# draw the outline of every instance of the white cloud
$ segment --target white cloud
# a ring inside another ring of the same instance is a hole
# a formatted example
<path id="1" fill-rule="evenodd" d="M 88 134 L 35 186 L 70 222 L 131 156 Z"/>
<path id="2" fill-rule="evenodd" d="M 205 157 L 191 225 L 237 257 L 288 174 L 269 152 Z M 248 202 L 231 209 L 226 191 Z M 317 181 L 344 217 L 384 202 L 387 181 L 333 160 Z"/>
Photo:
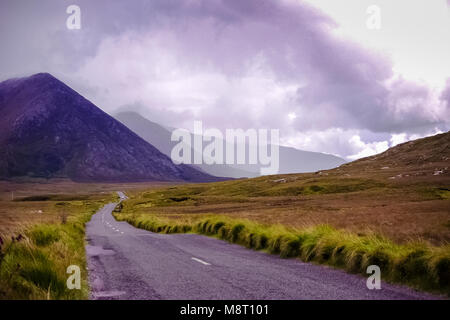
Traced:
<path id="1" fill-rule="evenodd" d="M 396 134 L 392 134 L 390 140 L 390 147 L 393 147 L 399 144 L 409 141 L 419 139 L 438 134 L 443 133 L 443 131 L 442 131 L 437 128 L 434 129 L 434 130 L 426 132 L 425 134 L 411 134 L 409 135 L 405 133 Z"/>
<path id="2" fill-rule="evenodd" d="M 375 136 L 370 133 L 364 132 L 357 130 L 345 130 L 341 128 L 332 128 L 322 131 L 314 131 L 289 133 L 281 139 L 281 144 L 309 151 L 325 152 L 339 156 L 349 160 L 354 160 L 365 157 L 374 155 L 385 151 L 389 148 L 405 142 L 441 133 L 443 132 L 436 128 L 423 134 L 411 134 L 403 133 L 379 136 Z"/>
<path id="3" fill-rule="evenodd" d="M 389 148 L 389 144 L 388 141 L 383 141 L 368 143 L 364 143 L 361 139 L 359 135 L 354 135 L 351 139 L 350 137 L 349 143 L 353 145 L 357 148 L 361 150 L 357 153 L 352 155 L 347 156 L 348 159 L 353 160 L 374 155 L 385 151 Z"/>
<path id="4" fill-rule="evenodd" d="M 406 133 L 402 133 L 400 134 L 392 134 L 390 141 L 391 143 L 391 147 L 403 143 L 407 141 L 407 137 Z"/>
<path id="5" fill-rule="evenodd" d="M 323 131 L 318 131 L 298 132 L 290 134 L 286 138 L 281 139 L 281 143 L 290 146 L 300 149 L 319 152 L 325 152 L 339 156 L 351 160 L 371 155 L 386 150 L 388 146 L 388 141 L 382 141 L 366 143 L 361 138 L 361 132 L 357 130 L 345 130 L 341 128 L 331 128 Z"/>

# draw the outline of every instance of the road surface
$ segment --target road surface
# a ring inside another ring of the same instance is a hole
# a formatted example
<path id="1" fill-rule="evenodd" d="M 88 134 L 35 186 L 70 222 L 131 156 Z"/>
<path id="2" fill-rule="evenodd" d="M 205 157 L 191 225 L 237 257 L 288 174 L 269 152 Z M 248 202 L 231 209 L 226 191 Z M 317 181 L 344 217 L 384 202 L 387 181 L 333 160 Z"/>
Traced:
<path id="1" fill-rule="evenodd" d="M 87 225 L 88 244 L 86 248 L 92 299 L 432 299 L 437 297 L 403 287 L 382 283 L 381 290 L 369 290 L 366 286 L 366 278 L 327 267 L 302 262 L 297 259 L 282 259 L 276 256 L 247 249 L 241 246 L 205 236 L 193 234 L 158 234 L 135 228 L 127 223 L 116 221 L 112 215 L 112 211 L 117 204 L 111 203 L 106 205 L 94 215 Z M 122 200 L 127 199 L 123 193 L 118 193 Z"/>

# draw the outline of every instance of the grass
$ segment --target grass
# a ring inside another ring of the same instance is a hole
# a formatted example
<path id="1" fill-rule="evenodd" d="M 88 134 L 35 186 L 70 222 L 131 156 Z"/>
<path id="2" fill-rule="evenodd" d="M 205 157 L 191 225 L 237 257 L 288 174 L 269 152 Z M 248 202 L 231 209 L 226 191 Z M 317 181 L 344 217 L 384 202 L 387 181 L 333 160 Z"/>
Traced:
<path id="1" fill-rule="evenodd" d="M 268 225 L 279 224 L 301 229 L 320 224 L 328 224 L 337 229 L 342 229 L 359 234 L 378 233 L 398 243 L 414 241 L 427 241 L 436 246 L 444 245 L 450 242 L 450 234 L 448 224 L 450 220 L 450 199 L 444 182 L 412 182 L 406 179 L 402 181 L 392 181 L 387 178 L 363 177 L 342 177 L 312 174 L 294 174 L 292 175 L 268 176 L 259 178 L 228 181 L 217 183 L 171 186 L 173 187 L 130 192 L 130 198 L 124 205 L 124 212 L 150 214 L 165 218 L 182 219 L 192 216 L 205 216 L 212 213 L 233 218 L 242 218 Z"/>
<path id="2" fill-rule="evenodd" d="M 73 193 L 61 194 L 48 193 L 48 191 L 54 192 L 59 189 L 57 185 L 45 185 L 40 187 L 45 189 L 46 194 L 32 194 L 40 191 L 24 185 L 21 193 L 27 196 L 12 200 L 0 197 L 0 233 L 0 299 L 87 299 L 89 291 L 87 278 L 85 248 L 85 224 L 90 218 L 104 203 L 112 201 L 116 196 L 109 192 L 88 195 L 80 193 L 80 186 Z M 66 268 L 71 265 L 76 265 L 80 267 L 81 273 L 81 290 L 68 290 L 66 283 L 68 276 Z M 11 224 L 9 216 L 15 218 Z"/>
<path id="3" fill-rule="evenodd" d="M 85 200 L 89 198 L 89 195 L 76 195 L 54 194 L 47 194 L 45 195 L 37 195 L 20 198 L 13 200 L 16 201 L 78 201 Z"/>
<path id="4" fill-rule="evenodd" d="M 84 232 L 85 224 L 102 204 L 98 202 L 86 202 L 77 208 L 77 212 L 57 224 L 38 224 L 25 230 L 17 236 L 5 241 L 1 249 L 0 264 L 0 299 L 88 299 L 89 288 L 87 281 Z M 66 285 L 67 275 L 66 270 L 69 265 L 76 265 L 80 267 L 82 279 L 82 290 L 69 290 Z"/>
<path id="5" fill-rule="evenodd" d="M 86 267 L 85 242 L 85 224 L 96 211 L 107 202 L 118 202 L 117 190 L 147 190 L 165 183 L 96 184 L 86 183 L 81 184 L 65 180 L 30 182 L 0 181 L 0 299 L 87 299 L 89 292 Z M 81 273 L 81 290 L 67 290 L 66 282 L 69 275 L 66 272 L 69 265 L 76 265 L 80 267 Z"/>
<path id="6" fill-rule="evenodd" d="M 346 193 L 384 187 L 384 183 L 369 179 L 345 178 L 347 179 L 326 178 L 318 179 L 314 177 L 303 179 L 297 179 L 297 175 L 282 175 L 240 180 L 234 180 L 211 184 L 191 185 L 186 185 L 176 186 L 164 189 L 147 191 L 142 194 L 142 198 L 158 206 L 170 205 L 177 203 L 184 205 L 194 202 L 199 203 L 214 202 L 218 197 L 223 201 L 227 200 L 234 202 L 248 198 L 272 196 L 293 196 L 304 195 L 325 194 Z M 287 183 L 275 182 L 284 176 Z"/>
<path id="7" fill-rule="evenodd" d="M 70 291 L 66 288 L 65 280 L 66 280 L 65 268 L 72 264 L 78 265 L 85 271 L 84 248 L 84 228 L 80 218 L 75 221 L 71 221 L 65 224 L 53 225 L 44 224 L 35 226 L 25 231 L 24 236 L 21 234 L 5 243 L 2 249 L 2 256 L 0 260 L 0 279 L 1 284 L 0 297 L 4 299 L 79 299 L 87 297 L 87 285 L 83 283 L 84 290 L 80 291 L 76 290 Z"/>
<path id="8" fill-rule="evenodd" d="M 274 226 L 266 226 L 250 221 L 218 216 L 212 216 L 196 220 L 180 222 L 175 220 L 161 218 L 151 215 L 116 212 L 115 217 L 119 220 L 126 221 L 137 227 L 154 232 L 167 233 L 185 233 L 190 232 L 212 236 L 256 250 L 264 250 L 272 254 L 276 254 L 283 258 L 299 258 L 304 261 L 325 264 L 343 269 L 349 272 L 366 275 L 368 265 L 378 265 L 381 270 L 383 280 L 409 285 L 421 289 L 450 295 L 450 246 L 435 247 L 423 242 L 416 242 L 401 245 L 374 234 L 361 236 L 325 225 L 319 225 L 302 230 L 293 229 L 278 225 Z"/>
<path id="9" fill-rule="evenodd" d="M 85 202 L 96 201 L 102 201 L 106 198 L 110 198 L 111 194 L 118 190 L 123 190 L 127 192 L 129 189 L 138 190 L 144 189 L 147 190 L 158 184 L 144 183 L 112 184 L 82 183 L 76 183 L 65 180 L 49 180 L 51 181 L 28 182 L 21 183 L 13 181 L 0 181 L 0 237 L 5 239 L 17 234 L 27 228 L 30 228 L 37 224 L 57 224 L 66 216 L 77 212 L 83 206 Z"/>

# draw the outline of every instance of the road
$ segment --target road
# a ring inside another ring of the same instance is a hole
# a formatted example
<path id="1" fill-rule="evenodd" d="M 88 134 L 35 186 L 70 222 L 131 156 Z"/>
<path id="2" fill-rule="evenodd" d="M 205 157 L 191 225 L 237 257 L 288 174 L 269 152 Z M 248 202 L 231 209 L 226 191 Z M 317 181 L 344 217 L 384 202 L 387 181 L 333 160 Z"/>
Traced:
<path id="1" fill-rule="evenodd" d="M 87 225 L 87 234 L 88 244 L 86 248 L 92 299 L 327 299 L 432 299 L 436 297 L 401 286 L 395 286 L 383 282 L 380 290 L 369 290 L 366 286 L 366 278 L 328 267 L 305 263 L 297 259 L 282 259 L 276 256 L 252 250 L 220 240 L 195 234 L 158 234 L 136 228 L 125 222 L 117 222 L 112 215 L 112 211 L 117 204 L 111 203 L 106 205 L 94 215 Z M 125 200 L 126 196 L 119 191 L 120 200 Z"/>

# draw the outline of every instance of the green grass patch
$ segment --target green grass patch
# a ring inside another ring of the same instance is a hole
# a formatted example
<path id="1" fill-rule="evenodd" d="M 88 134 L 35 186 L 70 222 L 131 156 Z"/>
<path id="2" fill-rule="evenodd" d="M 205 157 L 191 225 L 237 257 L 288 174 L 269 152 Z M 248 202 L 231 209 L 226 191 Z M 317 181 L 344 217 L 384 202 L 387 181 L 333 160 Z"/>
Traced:
<path id="1" fill-rule="evenodd" d="M 60 228 L 58 226 L 52 225 L 47 225 L 43 224 L 45 225 L 40 225 L 35 227 L 30 230 L 28 234 L 31 240 L 38 246 L 47 246 L 57 241 L 61 238 L 60 232 Z"/>
<path id="2" fill-rule="evenodd" d="M 58 194 L 47 194 L 43 195 L 35 195 L 16 199 L 13 201 L 80 201 L 87 200 L 89 199 L 89 195 L 78 195 Z"/>
<path id="3" fill-rule="evenodd" d="M 164 207 L 173 206 L 198 206 L 208 204 L 214 205 L 220 203 L 243 203 L 251 201 L 256 197 L 268 197 L 314 195 L 359 192 L 372 189 L 381 190 L 386 187 L 383 183 L 369 179 L 349 178 L 323 178 L 319 179 L 315 178 L 306 178 L 297 180 L 293 177 L 291 178 L 285 178 L 285 183 L 276 182 L 279 176 L 269 176 L 250 179 L 234 180 L 208 184 L 199 184 L 182 185 L 143 192 L 136 197 L 127 200 L 125 205 L 129 211 L 135 208 Z"/>
<path id="4" fill-rule="evenodd" d="M 436 188 L 435 190 L 435 194 L 441 199 L 445 200 L 450 199 L 450 189 L 441 187 L 443 188 Z"/>
<path id="5" fill-rule="evenodd" d="M 345 178 L 325 178 L 317 179 L 307 178 L 298 180 L 285 178 L 285 183 L 276 182 L 278 176 L 270 176 L 251 179 L 233 180 L 210 184 L 196 185 L 184 185 L 144 192 L 139 197 L 140 204 L 150 203 L 154 206 L 182 205 L 197 203 L 214 203 L 218 200 L 222 202 L 246 202 L 248 197 L 274 196 L 291 196 L 321 194 L 344 193 L 356 192 L 376 188 L 382 188 L 386 186 L 383 183 L 369 179 Z"/>
<path id="6" fill-rule="evenodd" d="M 450 199 L 450 189 L 446 187 L 437 187 L 431 186 L 423 185 L 415 188 L 418 195 L 420 195 L 423 199 L 430 200 L 446 200 Z"/>
<path id="7" fill-rule="evenodd" d="M 68 214 L 56 224 L 40 224 L 30 227 L 11 239 L 0 241 L 0 299 L 87 299 L 89 291 L 87 278 L 85 248 L 85 224 L 96 211 L 103 205 L 105 201 L 78 201 L 55 204 L 55 208 L 64 209 Z M 66 270 L 69 265 L 76 265 L 80 267 L 82 279 L 81 290 L 69 290 L 66 285 L 67 275 Z"/>

